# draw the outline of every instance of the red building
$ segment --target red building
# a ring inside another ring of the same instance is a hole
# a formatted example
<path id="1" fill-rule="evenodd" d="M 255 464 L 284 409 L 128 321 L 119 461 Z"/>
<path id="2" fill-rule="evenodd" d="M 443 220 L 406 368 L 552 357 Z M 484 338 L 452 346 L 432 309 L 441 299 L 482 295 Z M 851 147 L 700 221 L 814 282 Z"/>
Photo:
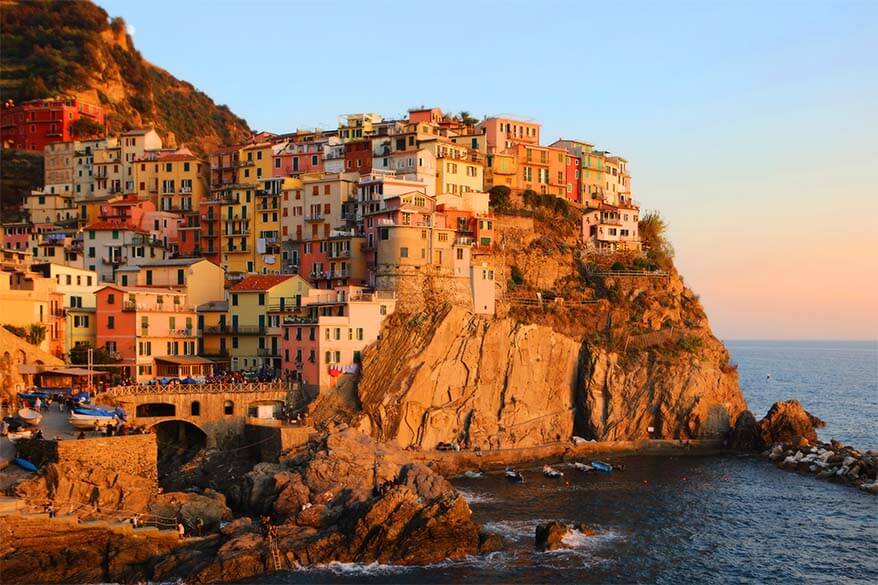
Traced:
<path id="1" fill-rule="evenodd" d="M 354 141 L 345 143 L 344 148 L 345 164 L 344 168 L 346 172 L 358 172 L 361 174 L 367 174 L 371 172 L 372 166 L 372 145 L 370 140 Z"/>
<path id="2" fill-rule="evenodd" d="M 581 160 L 578 156 L 572 156 L 568 154 L 566 157 L 566 167 L 565 171 L 566 185 L 565 195 L 566 199 L 577 203 L 581 203 L 581 170 L 580 166 Z"/>
<path id="3" fill-rule="evenodd" d="M 94 137 L 93 135 L 78 136 L 71 133 L 71 125 L 81 118 L 90 119 L 105 129 L 105 113 L 103 108 L 71 98 L 69 99 L 54 99 L 34 100 L 15 105 L 9 102 L 4 105 L 0 114 L 0 141 L 4 147 L 42 152 L 47 144 Z"/>

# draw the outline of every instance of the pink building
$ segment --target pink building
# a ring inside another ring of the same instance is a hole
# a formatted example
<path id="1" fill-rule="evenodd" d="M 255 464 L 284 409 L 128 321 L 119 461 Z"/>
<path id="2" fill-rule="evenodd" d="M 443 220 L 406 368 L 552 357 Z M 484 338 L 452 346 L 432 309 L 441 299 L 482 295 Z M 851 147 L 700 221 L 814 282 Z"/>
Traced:
<path id="1" fill-rule="evenodd" d="M 310 295 L 302 300 L 302 307 L 288 311 L 282 318 L 283 333 L 281 346 L 283 370 L 290 373 L 294 378 L 302 381 L 305 388 L 312 393 L 323 392 L 333 387 L 342 375 L 355 373 L 359 367 L 363 350 L 378 338 L 384 319 L 395 310 L 396 302 L 391 293 L 366 292 L 362 287 L 343 287 L 330 290 L 312 290 Z"/>
<path id="2" fill-rule="evenodd" d="M 476 126 L 477 130 L 485 133 L 486 137 L 488 154 L 492 154 L 496 152 L 505 152 L 517 143 L 532 145 L 540 145 L 540 123 L 509 117 L 491 117 L 481 122 Z"/>

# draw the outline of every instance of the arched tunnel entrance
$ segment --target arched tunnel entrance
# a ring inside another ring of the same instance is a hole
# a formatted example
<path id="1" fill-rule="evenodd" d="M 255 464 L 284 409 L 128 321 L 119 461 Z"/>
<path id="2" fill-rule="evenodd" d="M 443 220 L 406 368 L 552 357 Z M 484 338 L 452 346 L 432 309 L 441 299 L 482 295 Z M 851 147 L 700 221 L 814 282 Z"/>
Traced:
<path id="1" fill-rule="evenodd" d="M 206 447 L 207 441 L 207 435 L 196 425 L 184 420 L 165 420 L 154 425 L 158 447 L 158 471 L 160 481 L 171 472 L 178 471 L 200 451 Z"/>

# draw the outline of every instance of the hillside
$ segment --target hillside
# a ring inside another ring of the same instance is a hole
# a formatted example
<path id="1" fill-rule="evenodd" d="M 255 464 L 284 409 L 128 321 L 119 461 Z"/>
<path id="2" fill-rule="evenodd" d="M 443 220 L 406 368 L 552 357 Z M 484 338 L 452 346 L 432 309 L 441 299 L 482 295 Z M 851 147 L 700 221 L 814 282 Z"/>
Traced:
<path id="1" fill-rule="evenodd" d="M 365 350 L 357 394 L 359 413 L 350 421 L 381 439 L 431 449 L 441 440 L 492 448 L 531 447 L 576 435 L 604 442 L 650 438 L 683 439 L 722 439 L 746 407 L 728 352 L 712 333 L 702 306 L 674 268 L 671 258 L 655 251 L 668 247 L 655 240 L 650 255 L 624 254 L 582 257 L 572 210 L 559 208 L 519 207 L 507 209 L 495 218 L 497 241 L 492 260 L 501 296 L 495 318 L 478 317 L 453 304 L 433 303 L 396 312 L 391 318 L 379 341 Z M 635 277 L 631 271 L 659 264 L 668 270 Z"/>
<path id="2" fill-rule="evenodd" d="M 232 113 L 227 106 L 219 105 L 189 83 L 178 79 L 166 71 L 144 60 L 134 46 L 121 17 L 111 19 L 103 9 L 86 0 L 33 2 L 14 0 L 0 0 L 0 25 L 2 29 L 2 64 L 0 68 L 0 87 L 3 99 L 24 100 L 60 95 L 71 95 L 106 108 L 111 132 L 147 125 L 153 125 L 169 145 L 185 144 L 202 152 L 246 138 L 250 131 L 246 122 Z"/>

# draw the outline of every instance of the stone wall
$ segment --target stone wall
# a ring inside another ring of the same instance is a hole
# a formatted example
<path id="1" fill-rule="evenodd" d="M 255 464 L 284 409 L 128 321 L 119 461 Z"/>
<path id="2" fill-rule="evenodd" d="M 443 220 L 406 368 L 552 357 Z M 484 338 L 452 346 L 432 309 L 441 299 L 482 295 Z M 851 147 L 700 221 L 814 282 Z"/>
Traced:
<path id="1" fill-rule="evenodd" d="M 433 307 L 445 304 L 460 306 L 472 310 L 473 303 L 469 272 L 463 276 L 456 276 L 446 271 L 440 271 L 428 266 L 422 267 L 387 265 L 380 265 L 376 272 L 376 290 L 395 290 L 397 301 L 397 310 L 404 312 L 418 312 L 427 307 Z"/>
<path id="2" fill-rule="evenodd" d="M 146 434 L 57 441 L 41 439 L 22 440 L 16 443 L 18 456 L 26 459 L 38 467 L 51 463 L 69 463 L 85 468 L 101 467 L 107 469 L 116 469 L 148 479 L 156 479 L 157 446 L 155 434 Z"/>
<path id="3" fill-rule="evenodd" d="M 112 469 L 124 470 L 126 473 L 153 480 L 157 479 L 157 443 L 155 434 L 146 434 L 75 440 L 57 441 L 58 461 L 64 463 L 75 463 L 85 468 L 97 466 Z"/>

